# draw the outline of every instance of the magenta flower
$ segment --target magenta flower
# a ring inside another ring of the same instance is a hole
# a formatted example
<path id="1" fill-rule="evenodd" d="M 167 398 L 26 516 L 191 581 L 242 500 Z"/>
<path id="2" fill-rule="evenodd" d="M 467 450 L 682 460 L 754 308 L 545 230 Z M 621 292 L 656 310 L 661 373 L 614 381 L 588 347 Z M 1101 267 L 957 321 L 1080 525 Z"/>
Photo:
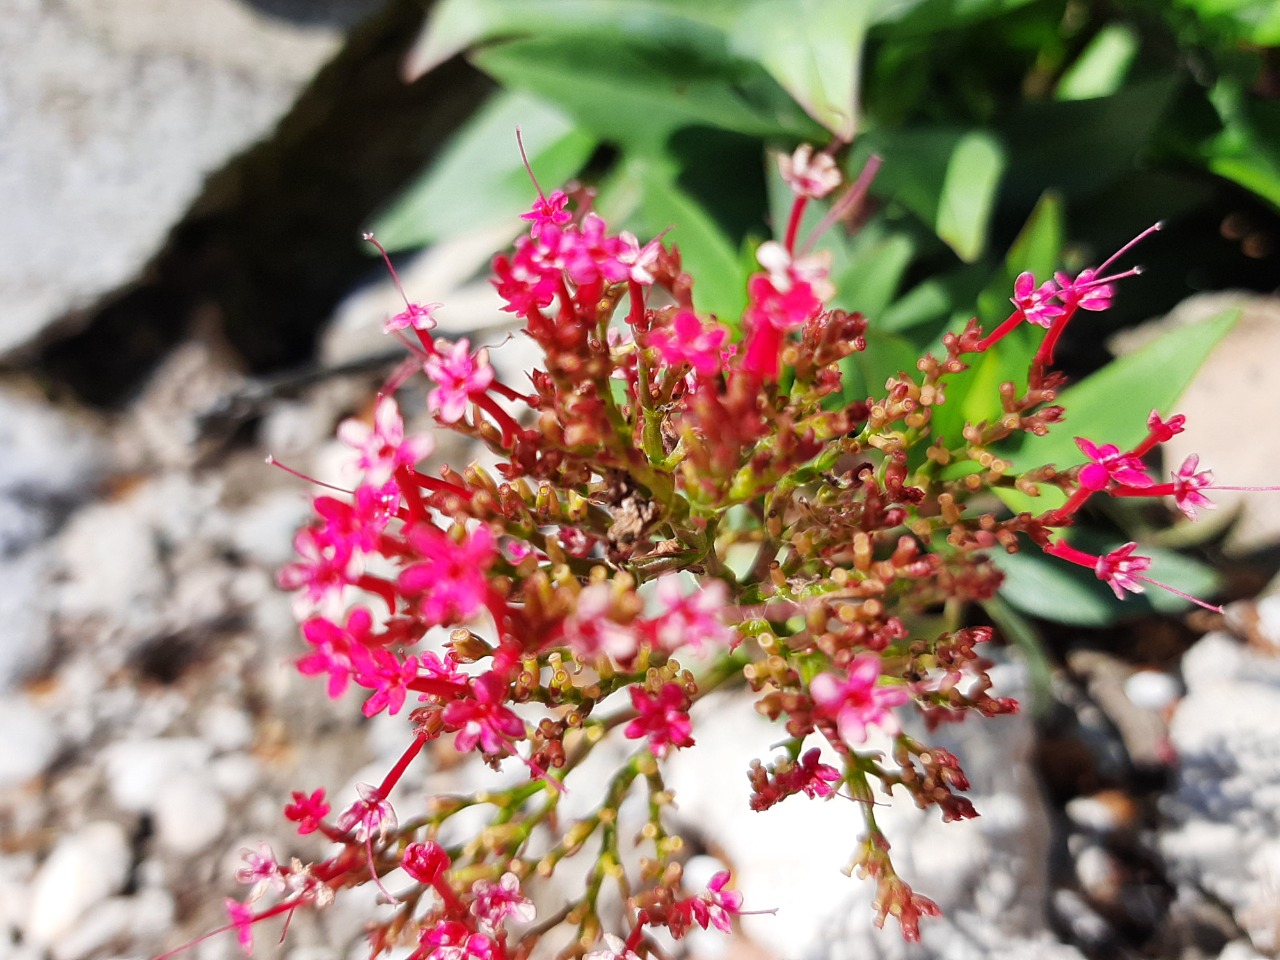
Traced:
<path id="1" fill-rule="evenodd" d="M 801 758 L 799 764 L 793 767 L 788 779 L 788 787 L 794 787 L 793 792 L 802 792 L 810 798 L 830 796 L 835 790 L 833 784 L 840 781 L 841 773 L 835 768 L 820 761 L 820 749 L 815 747 L 806 752 Z"/>
<path id="2" fill-rule="evenodd" d="M 627 244 L 619 238 L 608 234 L 605 221 L 595 213 L 588 213 L 577 230 L 567 229 L 563 235 L 564 245 L 561 251 L 565 271 L 575 284 L 580 286 L 599 282 L 614 283 L 629 279 L 635 259 Z"/>
<path id="3" fill-rule="evenodd" d="M 1014 281 L 1014 296 L 1010 300 L 1027 321 L 1036 325 L 1047 328 L 1051 326 L 1054 320 L 1066 312 L 1063 307 L 1053 301 L 1058 292 L 1057 287 L 1053 280 L 1047 280 L 1037 288 L 1032 272 L 1022 272 Z"/>
<path id="4" fill-rule="evenodd" d="M 521 215 L 521 219 L 531 223 L 530 236 L 536 240 L 545 226 L 559 226 L 567 223 L 573 218 L 566 208 L 569 201 L 567 196 L 562 190 L 557 190 L 546 196 L 540 195 L 529 212 Z"/>
<path id="5" fill-rule="evenodd" d="M 450 348 L 427 358 L 424 363 L 424 371 L 438 385 L 427 396 L 428 409 L 444 423 L 455 423 L 461 419 L 471 398 L 484 394 L 494 379 L 495 373 L 489 362 L 487 349 L 483 348 L 472 356 L 469 341 L 463 338 Z"/>
<path id="6" fill-rule="evenodd" d="M 1178 470 L 1172 474 L 1173 496 L 1178 507 L 1192 522 L 1198 518 L 1197 508 L 1212 509 L 1216 507 L 1211 500 L 1200 491 L 1210 488 L 1214 480 L 1212 471 L 1197 472 L 1199 461 L 1198 455 L 1191 454 L 1184 461 Z"/>
<path id="7" fill-rule="evenodd" d="M 759 247 L 757 259 L 766 272 L 754 274 L 748 281 L 748 305 L 742 317 L 747 331 L 743 368 L 761 377 L 771 379 L 777 376 L 779 356 L 785 333 L 805 324 L 821 312 L 833 289 L 827 278 L 826 261 L 815 257 L 797 260 L 779 243 L 770 240 Z"/>
<path id="8" fill-rule="evenodd" d="M 360 420 L 353 418 L 344 421 L 338 428 L 338 438 L 358 452 L 357 467 L 365 472 L 365 484 L 377 487 L 386 483 L 400 467 L 411 468 L 434 450 L 434 440 L 426 435 L 406 439 L 402 420 L 393 396 L 385 395 L 379 398 L 375 407 L 374 422 L 372 427 Z"/>
<path id="9" fill-rule="evenodd" d="M 321 822 L 331 809 L 325 798 L 325 790 L 321 788 L 308 795 L 301 791 L 292 791 L 293 802 L 284 808 L 285 819 L 298 823 L 298 834 L 305 835 L 314 832 L 319 828 Z"/>
<path id="10" fill-rule="evenodd" d="M 482 927 L 497 933 L 508 916 L 522 923 L 531 923 L 536 917 L 536 910 L 533 902 L 522 894 L 518 877 L 513 872 L 505 872 L 499 881 L 479 880 L 472 885 L 473 900 L 469 909 Z"/>
<path id="11" fill-rule="evenodd" d="M 729 871 L 720 871 L 713 876 L 708 884 L 707 890 L 702 893 L 699 898 L 706 906 L 706 915 L 712 925 L 722 932 L 727 933 L 731 931 L 731 917 L 740 913 L 743 897 L 739 891 L 725 889 L 730 879 Z M 699 918 L 700 925 L 705 929 L 708 923 Z"/>
<path id="12" fill-rule="evenodd" d="M 1072 310 L 1077 308 L 1098 312 L 1109 310 L 1115 290 L 1109 280 L 1115 278 L 1098 278 L 1098 269 L 1085 269 L 1073 280 L 1063 273 L 1055 272 L 1055 278 L 1060 289 L 1058 296 L 1067 309 Z"/>
<path id="13" fill-rule="evenodd" d="M 488 594 L 487 571 L 498 555 L 493 534 L 487 526 L 480 525 L 457 542 L 450 534 L 431 524 L 421 523 L 409 528 L 408 539 L 419 560 L 405 569 L 398 578 L 398 589 L 407 596 L 418 598 L 419 611 L 428 623 L 435 625 L 466 621 L 483 607 Z"/>
<path id="14" fill-rule="evenodd" d="M 401 866 L 412 879 L 428 885 L 435 884 L 451 864 L 450 858 L 442 846 L 433 840 L 424 842 L 413 842 L 407 845 L 402 856 Z"/>
<path id="15" fill-rule="evenodd" d="M 294 540 L 294 548 L 300 559 L 281 568 L 277 578 L 278 585 L 286 591 L 303 590 L 303 603 L 315 609 L 340 608 L 343 589 L 358 579 L 362 571 L 362 556 L 353 552 L 350 544 L 344 541 L 336 543 L 323 529 L 308 527 L 299 531 Z"/>
<path id="16" fill-rule="evenodd" d="M 301 626 L 304 639 L 314 648 L 313 652 L 299 659 L 296 665 L 300 673 L 309 676 L 329 673 L 328 695 L 332 700 L 341 697 L 347 688 L 354 669 L 354 659 L 369 641 L 372 630 L 372 618 L 368 610 L 356 607 L 349 615 L 345 627 L 340 627 L 324 617 L 312 617 Z"/>
<path id="17" fill-rule="evenodd" d="M 650 270 L 657 262 L 661 247 L 661 238 L 655 238 L 642 247 L 635 235 L 627 231 L 621 231 L 618 237 L 619 245 L 614 255 L 618 262 L 628 267 L 628 279 L 635 283 L 645 286 L 652 285 L 656 279 Z"/>
<path id="18" fill-rule="evenodd" d="M 741 640 L 737 631 L 725 625 L 722 620 L 727 602 L 727 589 L 723 581 L 712 580 L 686 597 L 682 592 L 679 577 L 667 574 L 657 580 L 657 599 L 667 610 L 650 624 L 655 646 L 669 653 L 683 646 L 690 646 L 699 651 L 705 647 L 734 649 Z"/>
<path id="19" fill-rule="evenodd" d="M 511 752 L 511 742 L 525 738 L 524 722 L 504 705 L 508 687 L 507 681 L 492 671 L 478 676 L 471 684 L 471 698 L 450 701 L 442 713 L 442 720 L 447 730 L 458 731 L 454 742 L 455 748 L 462 753 L 469 752 L 479 744 L 483 753 L 490 756 L 505 756 Z"/>
<path id="20" fill-rule="evenodd" d="M 1150 567 L 1151 561 L 1149 557 L 1134 554 L 1139 544 L 1130 542 L 1098 558 L 1094 568 L 1097 578 L 1107 583 L 1112 589 L 1118 599 L 1123 599 L 1126 592 L 1143 593 L 1145 589 L 1141 581 L 1148 578 L 1139 576 Z"/>
<path id="21" fill-rule="evenodd" d="M 361 711 L 366 717 L 370 717 L 386 709 L 389 715 L 395 715 L 403 705 L 409 686 L 419 676 L 419 662 L 416 656 L 410 655 L 402 661 L 392 652 L 384 647 L 369 647 L 361 645 L 353 649 L 354 679 L 359 685 L 375 691 L 365 702 Z"/>
<path id="22" fill-rule="evenodd" d="M 253 945 L 253 936 L 252 925 L 256 922 L 257 918 L 252 908 L 247 904 L 242 904 L 235 900 L 228 898 L 224 902 L 232 926 L 236 929 L 238 942 L 243 953 L 248 957 L 252 957 Z"/>
<path id="23" fill-rule="evenodd" d="M 497 945 L 488 935 L 475 932 L 459 921 L 442 920 L 433 927 L 423 929 L 418 941 L 423 948 L 429 948 L 422 956 L 424 960 L 494 960 Z M 413 956 L 418 957 L 422 951 L 417 951 Z"/>
<path id="24" fill-rule="evenodd" d="M 1105 489 L 1112 480 L 1133 487 L 1146 487 L 1152 483 L 1139 459 L 1130 453 L 1122 453 L 1115 445 L 1107 444 L 1099 446 L 1084 438 L 1078 437 L 1074 439 L 1078 447 L 1091 462 L 1080 469 L 1078 480 L 1082 488 L 1095 492 Z"/>
<path id="25" fill-rule="evenodd" d="M 1148 429 L 1157 444 L 1166 442 L 1184 431 L 1186 419 L 1184 415 L 1178 414 L 1174 415 L 1167 421 L 1162 420 L 1157 410 L 1152 410 L 1147 421 Z"/>
<path id="26" fill-rule="evenodd" d="M 669 326 L 652 330 L 649 335 L 649 343 L 667 363 L 677 366 L 688 364 L 701 376 L 712 376 L 720 371 L 728 329 L 721 324 L 712 323 L 705 326 L 692 311 L 683 308 L 675 316 Z"/>
<path id="27" fill-rule="evenodd" d="M 657 757 L 664 758 L 672 747 L 681 748 L 695 745 L 691 733 L 691 722 L 687 712 L 690 704 L 687 694 L 679 684 L 669 682 L 664 684 L 657 695 L 650 695 L 638 686 L 632 686 L 629 691 L 633 706 L 640 715 L 628 724 L 623 733 L 629 739 L 647 738 L 650 751 Z"/>
<path id="28" fill-rule="evenodd" d="M 818 717 L 834 721 L 842 739 L 850 745 L 865 743 L 868 727 L 878 726 L 893 734 L 900 728 L 891 710 L 907 702 L 909 693 L 901 687 L 885 687 L 878 684 L 880 673 L 880 660 L 876 655 L 868 653 L 856 657 L 849 666 L 847 677 L 843 680 L 831 673 L 820 674 L 811 681 L 810 690 Z"/>

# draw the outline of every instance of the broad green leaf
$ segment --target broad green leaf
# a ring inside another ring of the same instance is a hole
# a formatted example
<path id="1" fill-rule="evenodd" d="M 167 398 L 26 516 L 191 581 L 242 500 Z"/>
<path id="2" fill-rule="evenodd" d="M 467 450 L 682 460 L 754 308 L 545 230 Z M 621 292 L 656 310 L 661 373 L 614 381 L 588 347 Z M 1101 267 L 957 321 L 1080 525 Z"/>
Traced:
<path id="1" fill-rule="evenodd" d="M 844 376 L 844 397 L 848 402 L 883 396 L 886 380 L 902 372 L 910 374 L 915 372 L 919 351 L 911 342 L 901 337 L 869 327 L 866 334 L 866 349 L 852 354 L 843 360 L 841 365 Z"/>
<path id="2" fill-rule="evenodd" d="M 875 21 L 877 25 L 876 34 L 897 37 L 936 33 L 995 18 L 1032 2 L 1034 0 L 883 0 L 877 7 Z"/>
<path id="3" fill-rule="evenodd" d="M 688 42 L 604 34 L 584 43 L 580 38 L 544 37 L 516 40 L 478 50 L 472 58 L 478 66 L 509 87 L 527 90 L 557 104 L 595 137 L 656 155 L 677 129 L 702 126 L 760 137 L 792 139 L 822 138 L 821 130 L 760 66 Z"/>
<path id="4" fill-rule="evenodd" d="M 1120 599 L 1089 570 L 1048 555 L 1030 545 L 1018 554 L 994 553 L 991 559 L 1006 575 L 998 595 L 1018 610 L 1043 619 L 1079 626 L 1101 627 L 1123 619 L 1159 612 L 1174 615 L 1189 608 L 1188 602 L 1153 585 L 1147 585 L 1144 593 Z M 1191 595 L 1208 600 L 1221 585 L 1220 578 L 1207 566 L 1175 552 L 1141 545 L 1138 552 L 1153 559 L 1150 576 Z M 1078 532 L 1071 538 L 1074 545 L 1098 556 L 1119 545 L 1117 541 Z"/>
<path id="5" fill-rule="evenodd" d="M 721 44 L 723 31 L 733 22 L 737 0 L 701 0 L 693 5 L 682 0 L 550 0 L 439 0 L 433 7 L 406 61 L 405 74 L 410 81 L 477 44 L 533 36 L 568 36 L 585 45 L 602 34 L 624 31 L 634 36 L 671 37 L 686 41 L 697 36 L 710 43 Z"/>
<path id="6" fill-rule="evenodd" d="M 1106 26 L 1094 37 L 1059 81 L 1054 95 L 1060 100 L 1081 100 L 1110 96 L 1120 89 L 1138 53 L 1140 39 L 1136 30 L 1128 24 L 1114 23 Z"/>
<path id="7" fill-rule="evenodd" d="M 933 433 L 952 443 L 959 442 L 964 425 L 996 420 L 1003 413 L 998 389 L 1005 382 L 1025 383 L 1029 365 L 1044 336 L 1042 328 L 1022 324 L 984 354 L 972 361 L 971 369 L 946 380 L 947 402 L 936 408 L 933 417 Z M 1017 274 L 1028 270 L 1040 277 L 1049 276 L 1056 262 L 1063 235 L 1061 203 L 1056 196 L 1047 193 L 1037 205 L 1005 257 L 1004 264 L 978 296 L 979 316 L 985 330 L 991 331 L 1009 315 L 1012 309 L 1009 299 Z"/>
<path id="8" fill-rule="evenodd" d="M 1236 40 L 1262 47 L 1280 47 L 1280 7 L 1272 0 L 1180 0 L 1179 5 L 1192 10 L 1206 23 L 1223 31 Z"/>
<path id="9" fill-rule="evenodd" d="M 1225 80 L 1218 83 L 1211 92 L 1210 97 L 1223 122 L 1223 131 L 1207 143 L 1205 150 L 1206 162 L 1212 172 L 1236 183 L 1264 198 L 1276 208 L 1280 208 L 1280 104 L 1262 101 L 1241 90 L 1236 82 Z"/>
<path id="10" fill-rule="evenodd" d="M 1003 149 L 994 137 L 983 131 L 930 128 L 909 130 L 872 130 L 859 140 L 854 155 L 861 160 L 873 152 L 882 156 L 885 162 L 871 190 L 880 197 L 902 203 L 923 220 L 964 262 L 974 262 L 985 249 L 990 216 L 1005 163 Z"/>
<path id="11" fill-rule="evenodd" d="M 1098 443 L 1111 443 L 1123 450 L 1134 447 L 1147 435 L 1147 417 L 1153 408 L 1166 417 L 1173 414 L 1176 402 L 1212 349 L 1228 333 L 1240 317 L 1240 309 L 1231 309 L 1208 321 L 1175 329 L 1131 354 L 1117 359 L 1085 380 L 1060 392 L 1057 402 L 1066 409 L 1066 422 L 1042 438 L 1029 437 L 1015 450 L 1001 453 L 1020 471 L 1051 463 L 1063 469 L 1081 462 L 1081 456 L 1073 438 L 1081 435 Z M 1075 318 L 1077 323 L 1088 320 L 1084 316 Z"/>
<path id="12" fill-rule="evenodd" d="M 746 303 L 746 276 L 736 247 L 702 205 L 680 188 L 674 180 L 679 171 L 665 160 L 632 154 L 602 188 L 599 205 L 610 222 L 623 222 L 639 236 L 655 236 L 667 230 L 664 240 L 679 247 L 684 268 L 696 279 L 693 293 L 695 306 L 701 311 L 713 313 L 731 323 L 736 323 Z"/>
<path id="13" fill-rule="evenodd" d="M 837 292 L 831 304 L 840 308 L 864 313 L 876 329 L 885 329 L 878 319 L 894 299 L 917 246 L 906 232 L 888 230 L 883 224 L 869 224 L 855 237 L 850 245 L 848 262 L 838 274 L 833 273 Z"/>
<path id="14" fill-rule="evenodd" d="M 857 129 L 858 79 L 867 20 L 874 4 L 866 0 L 799 0 L 783 5 L 774 0 L 745 0 L 729 32 L 730 48 L 743 57 L 760 63 L 802 107 L 840 141 L 851 142 Z"/>
<path id="15" fill-rule="evenodd" d="M 463 127 L 421 177 L 374 219 L 373 230 L 388 249 L 412 249 L 467 230 L 511 222 L 530 206 L 535 192 L 518 150 L 514 132 L 519 126 L 532 168 L 546 190 L 555 189 L 577 173 L 596 147 L 596 140 L 574 128 L 562 112 L 539 99 L 523 93 L 498 92 Z"/>

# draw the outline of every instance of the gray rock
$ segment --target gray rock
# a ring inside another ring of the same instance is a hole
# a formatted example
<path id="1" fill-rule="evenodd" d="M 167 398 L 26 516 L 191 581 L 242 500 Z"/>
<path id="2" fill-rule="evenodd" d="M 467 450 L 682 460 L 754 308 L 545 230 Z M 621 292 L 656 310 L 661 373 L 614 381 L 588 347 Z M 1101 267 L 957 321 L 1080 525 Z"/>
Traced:
<path id="1" fill-rule="evenodd" d="M 1163 808 L 1169 824 L 1160 837 L 1160 848 L 1174 879 L 1227 905 L 1258 951 L 1270 954 L 1280 948 L 1280 843 L 1275 839 L 1280 833 L 1280 662 L 1252 651 L 1223 634 L 1209 634 L 1184 657 L 1183 669 L 1188 691 L 1172 721 L 1170 735 L 1180 759 L 1175 790 Z"/>
<path id="2" fill-rule="evenodd" d="M 107 788 L 113 802 L 123 811 L 138 813 L 153 811 L 162 786 L 171 779 L 206 765 L 212 754 L 213 746 L 199 739 L 174 737 L 137 740 L 120 740 L 110 744 L 101 752 Z"/>
<path id="3" fill-rule="evenodd" d="M 203 187 L 206 177 L 269 130 L 289 107 L 301 86 L 336 50 L 341 37 L 334 15 L 371 11 L 380 0 L 358 0 L 324 5 L 297 3 L 272 6 L 309 17 L 300 24 L 264 12 L 262 4 L 229 0 L 17 0 L 0 7 L 0 48 L 6 51 L 0 71 L 0 207 L 7 212 L 0 227 L 0 301 L 6 304 L 5 322 L 0 330 L 0 356 L 10 354 L 39 335 L 50 322 L 85 306 L 135 277 Z"/>
<path id="4" fill-rule="evenodd" d="M 58 737 L 50 716 L 21 692 L 0 693 L 0 730 L 4 731 L 5 748 L 0 753 L 0 789 L 20 785 L 39 775 L 53 759 L 58 746 Z"/>

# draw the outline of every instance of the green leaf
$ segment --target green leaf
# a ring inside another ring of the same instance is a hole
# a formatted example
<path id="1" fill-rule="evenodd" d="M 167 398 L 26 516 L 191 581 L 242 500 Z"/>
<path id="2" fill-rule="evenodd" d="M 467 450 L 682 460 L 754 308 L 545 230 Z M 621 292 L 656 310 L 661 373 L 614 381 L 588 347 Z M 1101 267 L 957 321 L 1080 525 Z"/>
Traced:
<path id="1" fill-rule="evenodd" d="M 883 0 L 877 6 L 875 36 L 901 37 L 934 34 L 995 18 L 1033 2 L 1033 0 Z"/>
<path id="2" fill-rule="evenodd" d="M 1146 420 L 1153 408 L 1166 417 L 1173 412 L 1176 402 L 1210 352 L 1238 321 L 1241 311 L 1235 307 L 1207 321 L 1172 330 L 1133 353 L 1117 359 L 1087 379 L 1059 393 L 1057 402 L 1066 409 L 1066 423 L 1045 437 L 1028 437 L 1016 450 L 1000 452 L 1020 471 L 1051 463 L 1063 469 L 1081 462 L 1082 457 L 1072 438 L 1082 436 L 1099 443 L 1111 443 L 1123 450 L 1135 447 L 1147 434 Z"/>
<path id="3" fill-rule="evenodd" d="M 822 139 L 822 131 L 760 66 L 735 58 L 700 35 L 655 41 L 652 37 L 603 34 L 584 42 L 582 38 L 551 36 L 514 40 L 475 51 L 473 61 L 508 87 L 527 90 L 557 104 L 595 137 L 650 154 L 658 154 L 677 129 L 704 126 L 765 138 Z"/>
<path id="4" fill-rule="evenodd" d="M 711 312 L 735 324 L 746 304 L 746 276 L 737 249 L 704 207 L 676 184 L 679 168 L 664 159 L 632 154 L 625 158 L 618 171 L 602 187 L 598 203 L 609 222 L 623 222 L 639 236 L 654 236 L 667 230 L 666 241 L 679 247 L 684 267 L 696 280 L 693 293 L 695 304 L 700 311 Z"/>
<path id="5" fill-rule="evenodd" d="M 854 153 L 862 161 L 873 152 L 882 156 L 885 162 L 872 189 L 877 196 L 902 203 L 920 217 L 965 262 L 975 262 L 985 249 L 991 213 L 1005 164 L 1004 151 L 995 137 L 983 131 L 930 128 L 909 130 L 872 130 L 859 140 Z"/>
<path id="6" fill-rule="evenodd" d="M 405 72 L 409 80 L 416 79 L 436 66 L 480 43 L 531 36 L 571 37 L 584 46 L 602 34 L 624 32 L 637 36 L 681 38 L 687 42 L 692 35 L 716 39 L 733 21 L 737 0 L 700 0 L 694 5 L 681 0 L 626 0 L 625 5 L 615 0 L 439 0 L 433 7 L 406 61 Z"/>
<path id="7" fill-rule="evenodd" d="M 731 50 L 762 65 L 810 116 L 843 142 L 851 142 L 857 129 L 858 81 L 864 36 L 872 4 L 867 0 L 797 0 L 785 5 L 772 0 L 747 0 L 741 6 L 728 35 Z"/>
<path id="8" fill-rule="evenodd" d="M 991 558 L 1006 576 L 998 595 L 1018 610 L 1043 619 L 1079 626 L 1098 627 L 1110 625 L 1121 619 L 1146 615 L 1153 611 L 1174 615 L 1189 608 L 1188 602 L 1153 585 L 1147 585 L 1145 593 L 1120 599 L 1089 570 L 1045 554 L 1032 547 L 1016 554 L 996 553 Z M 1205 600 L 1221 587 L 1220 578 L 1207 566 L 1174 552 L 1142 546 L 1139 552 L 1154 559 L 1150 571 L 1152 577 L 1191 595 Z M 1073 545 L 1099 556 L 1118 545 L 1096 534 L 1078 533 L 1072 539 Z"/>
<path id="9" fill-rule="evenodd" d="M 1109 96 L 1120 90 L 1139 50 L 1139 37 L 1136 30 L 1127 24 L 1113 23 L 1102 28 L 1094 37 L 1059 81 L 1054 95 L 1060 100 L 1081 100 Z"/>
<path id="10" fill-rule="evenodd" d="M 529 208 L 535 192 L 516 145 L 515 130 L 520 126 L 532 169 L 549 191 L 576 175 L 596 147 L 596 140 L 575 128 L 561 111 L 526 93 L 499 92 L 461 128 L 442 153 L 419 178 L 374 219 L 372 228 L 386 248 L 396 250 L 418 247 L 462 232 L 510 222 L 515 229 L 518 215 Z"/>
<path id="11" fill-rule="evenodd" d="M 1193 10 L 1200 19 L 1226 33 L 1235 40 L 1261 47 L 1280 47 L 1280 7 L 1272 0 L 1181 0 L 1179 5 Z"/>
<path id="12" fill-rule="evenodd" d="M 1224 80 L 1218 83 L 1209 95 L 1223 122 L 1223 131 L 1206 144 L 1204 150 L 1207 165 L 1213 173 L 1232 181 L 1262 197 L 1280 210 L 1280 104 L 1262 101 L 1250 96 L 1233 81 Z"/>
<path id="13" fill-rule="evenodd" d="M 886 381 L 901 372 L 914 373 L 916 363 L 920 355 L 916 346 L 904 338 L 877 329 L 873 326 L 868 328 L 866 335 L 866 349 L 852 354 L 841 363 L 844 379 L 844 396 L 847 401 L 863 400 L 870 396 L 883 396 Z"/>

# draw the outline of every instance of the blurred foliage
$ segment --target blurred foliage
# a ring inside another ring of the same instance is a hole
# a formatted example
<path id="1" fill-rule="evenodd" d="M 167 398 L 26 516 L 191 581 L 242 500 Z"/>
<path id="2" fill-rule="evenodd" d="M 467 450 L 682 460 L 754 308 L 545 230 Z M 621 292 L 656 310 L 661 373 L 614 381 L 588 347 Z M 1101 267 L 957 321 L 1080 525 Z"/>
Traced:
<path id="1" fill-rule="evenodd" d="M 419 181 L 380 217 L 374 228 L 392 249 L 413 249 L 457 233 L 513 221 L 533 196 L 512 133 L 519 122 L 534 170 L 548 190 L 575 176 L 598 186 L 597 206 L 610 222 L 646 238 L 668 230 L 696 281 L 695 303 L 733 324 L 742 306 L 755 248 L 781 222 L 791 202 L 770 155 L 804 142 L 843 144 L 838 155 L 851 180 L 874 152 L 885 161 L 858 221 L 825 233 L 816 245 L 831 252 L 839 305 L 871 316 L 867 350 L 848 361 L 848 396 L 866 396 L 973 314 L 989 329 L 1007 315 L 1013 278 L 1021 271 L 1078 270 L 1098 262 L 1154 221 L 1167 226 L 1119 264 L 1144 263 L 1147 272 L 1122 284 L 1111 312 L 1080 317 L 1058 351 L 1059 366 L 1078 376 L 1107 362 L 1101 343 L 1114 329 L 1163 313 L 1197 289 L 1274 289 L 1280 264 L 1280 7 L 1269 0 L 683 0 L 442 0 L 434 5 L 406 69 L 417 76 L 461 54 L 498 80 L 502 89 Z M 1159 350 L 1160 379 L 1124 360 L 1074 388 L 1087 398 L 1117 381 L 1141 386 L 1087 406 L 1099 441 L 1122 443 L 1155 403 L 1165 409 L 1231 321 L 1226 318 Z M 974 421 L 998 414 L 996 386 L 1024 371 L 1038 339 L 1027 329 L 1007 338 L 953 387 L 940 417 Z M 1010 569 L 1011 603 L 1033 590 L 1039 567 L 1015 559 Z M 1014 456 L 1078 459 L 1067 434 Z M 803 237 L 826 212 L 812 204 Z M 1203 585 L 1205 571 L 1196 569 L 1188 586 Z M 1114 608 L 1100 601 L 1090 618 Z"/>

